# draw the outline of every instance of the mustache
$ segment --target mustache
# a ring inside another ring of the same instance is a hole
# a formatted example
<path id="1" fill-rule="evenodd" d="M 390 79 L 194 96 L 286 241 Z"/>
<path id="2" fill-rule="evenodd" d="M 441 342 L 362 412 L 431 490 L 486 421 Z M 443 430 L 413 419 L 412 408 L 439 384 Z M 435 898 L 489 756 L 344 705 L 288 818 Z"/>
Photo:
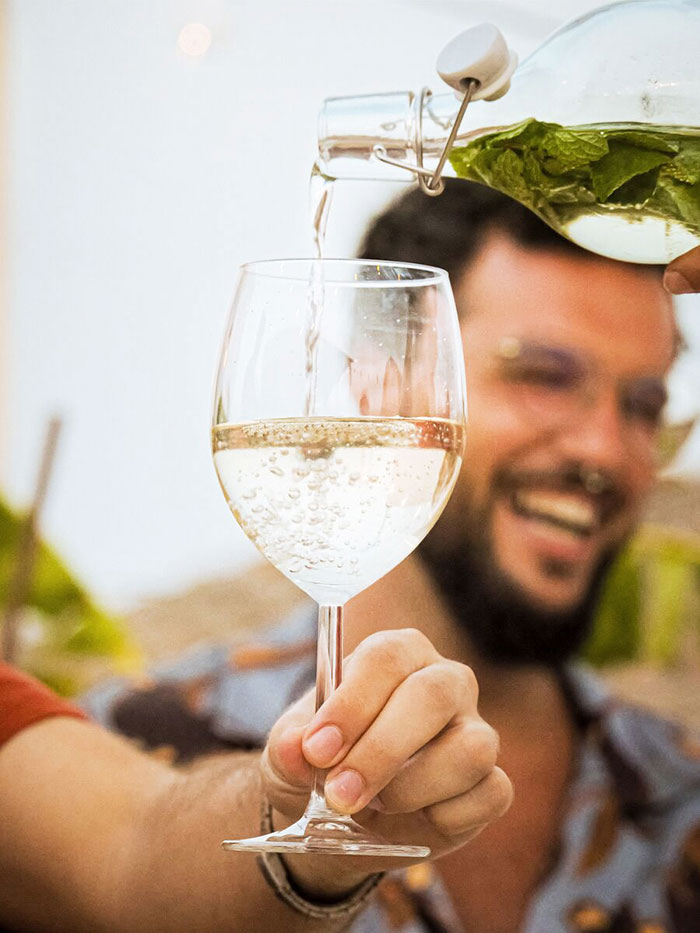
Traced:
<path id="1" fill-rule="evenodd" d="M 586 497 L 597 508 L 601 523 L 609 520 L 617 515 L 627 504 L 628 496 L 624 487 L 610 471 L 591 468 L 582 463 L 572 462 L 557 468 L 546 470 L 502 470 L 495 478 L 495 487 L 498 492 L 508 494 L 527 489 L 535 489 L 577 494 Z"/>

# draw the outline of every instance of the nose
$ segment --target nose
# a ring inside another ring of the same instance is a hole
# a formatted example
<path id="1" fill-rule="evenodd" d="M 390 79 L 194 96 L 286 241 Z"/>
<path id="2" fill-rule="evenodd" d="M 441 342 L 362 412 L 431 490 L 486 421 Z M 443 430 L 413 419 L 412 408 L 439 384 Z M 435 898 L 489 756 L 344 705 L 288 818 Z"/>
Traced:
<path id="1" fill-rule="evenodd" d="M 581 409 L 580 416 L 564 426 L 561 441 L 566 455 L 590 468 L 600 470 L 621 477 L 638 468 L 640 464 L 640 452 L 632 441 L 632 433 L 620 408 L 616 394 L 612 391 L 598 391 L 586 406 Z"/>

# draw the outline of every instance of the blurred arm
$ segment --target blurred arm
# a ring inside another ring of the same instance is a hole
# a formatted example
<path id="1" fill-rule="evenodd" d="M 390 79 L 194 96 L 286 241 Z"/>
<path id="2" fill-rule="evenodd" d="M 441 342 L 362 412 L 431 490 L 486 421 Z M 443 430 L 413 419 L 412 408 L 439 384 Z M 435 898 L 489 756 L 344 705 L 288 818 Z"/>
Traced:
<path id="1" fill-rule="evenodd" d="M 290 931 L 333 930 L 332 924 L 304 919 L 278 900 L 263 878 L 253 856 L 222 852 L 220 842 L 223 837 L 254 835 L 259 832 L 259 768 L 257 755 L 226 755 L 208 761 L 189 774 L 181 774 L 144 755 L 119 738 L 81 720 L 56 716 L 29 726 L 0 747 L 0 919 L 17 929 L 190 931 L 257 929 L 263 915 L 268 926 Z"/>

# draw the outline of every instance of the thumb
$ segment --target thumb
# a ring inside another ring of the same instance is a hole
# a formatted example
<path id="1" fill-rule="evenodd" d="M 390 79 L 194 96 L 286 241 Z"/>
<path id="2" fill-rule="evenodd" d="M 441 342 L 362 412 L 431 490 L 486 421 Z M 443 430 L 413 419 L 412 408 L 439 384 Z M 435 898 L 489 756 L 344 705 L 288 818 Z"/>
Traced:
<path id="1" fill-rule="evenodd" d="M 261 772 L 264 789 L 272 805 L 281 812 L 296 817 L 302 812 L 307 801 L 313 777 L 312 769 L 302 752 L 302 738 L 306 728 L 313 715 L 313 691 L 303 697 L 283 714 L 272 728 L 261 759 Z"/>
<path id="2" fill-rule="evenodd" d="M 664 285 L 669 292 L 677 294 L 700 292 L 700 245 L 682 255 L 669 264 L 664 275 Z"/>

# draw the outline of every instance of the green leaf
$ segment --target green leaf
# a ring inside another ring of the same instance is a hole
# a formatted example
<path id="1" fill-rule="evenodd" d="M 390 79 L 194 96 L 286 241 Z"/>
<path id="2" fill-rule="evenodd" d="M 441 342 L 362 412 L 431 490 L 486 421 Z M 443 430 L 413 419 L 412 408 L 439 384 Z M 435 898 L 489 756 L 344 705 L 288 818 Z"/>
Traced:
<path id="1" fill-rule="evenodd" d="M 59 695 L 68 697 L 74 696 L 80 692 L 81 688 L 81 682 L 69 674 L 59 673 L 52 670 L 47 670 L 39 668 L 32 671 L 33 676 L 39 680 Z"/>
<path id="2" fill-rule="evenodd" d="M 678 560 L 674 554 L 659 554 L 645 569 L 645 609 L 643 621 L 643 642 L 641 646 L 642 652 L 646 659 L 668 666 L 678 659 L 682 638 L 684 619 L 684 594 L 688 594 L 697 578 L 696 568 L 686 561 Z"/>
<path id="3" fill-rule="evenodd" d="M 550 188 L 547 192 L 547 198 L 550 203 L 558 205 L 591 205 L 597 203 L 595 195 L 592 191 L 578 180 L 574 180 L 566 184 L 561 184 L 557 187 Z"/>
<path id="4" fill-rule="evenodd" d="M 541 138 L 545 127 L 550 125 L 538 122 L 534 118 L 530 118 L 508 129 L 480 137 L 478 141 L 482 141 L 488 146 L 501 147 L 518 143 L 520 147 L 531 145 L 533 141 Z"/>
<path id="5" fill-rule="evenodd" d="M 693 185 L 686 185 L 680 182 L 675 182 L 670 178 L 666 177 L 660 181 L 663 192 L 673 205 L 673 215 L 700 234 L 700 182 Z"/>
<path id="6" fill-rule="evenodd" d="M 63 649 L 70 653 L 106 656 L 120 656 L 131 650 L 125 630 L 114 624 L 114 620 L 104 612 L 89 604 L 85 604 L 82 608 L 78 623 L 63 644 Z"/>
<path id="7" fill-rule="evenodd" d="M 466 177 L 472 163 L 480 154 L 481 150 L 477 147 L 470 147 L 457 147 L 450 151 L 449 158 L 450 163 L 458 176 L 462 177 Z"/>
<path id="8" fill-rule="evenodd" d="M 553 179 L 543 170 L 541 162 L 532 151 L 527 151 L 523 154 L 522 161 L 522 174 L 528 188 L 542 192 L 549 192 L 558 181 Z"/>
<path id="9" fill-rule="evenodd" d="M 591 173 L 593 189 L 600 203 L 606 202 L 610 195 L 628 181 L 638 175 L 646 173 L 669 161 L 669 156 L 652 150 L 642 149 L 611 140 L 609 153 L 591 165 Z"/>
<path id="10" fill-rule="evenodd" d="M 603 132 L 598 130 L 579 130 L 553 126 L 545 135 L 542 144 L 544 149 L 549 157 L 556 162 L 556 174 L 561 174 L 583 166 L 600 159 L 608 153 L 609 149 L 608 143 Z"/>
<path id="11" fill-rule="evenodd" d="M 661 469 L 668 467 L 674 460 L 688 439 L 698 422 L 698 417 L 692 417 L 681 421 L 665 423 L 661 427 L 656 444 L 657 465 Z"/>
<path id="12" fill-rule="evenodd" d="M 53 686 L 62 685 L 67 691 L 72 683 L 77 691 L 87 686 L 87 673 L 81 678 L 81 664 L 92 658 L 106 658 L 117 670 L 134 669 L 138 666 L 139 654 L 122 621 L 97 607 L 88 594 L 50 547 L 40 540 L 36 548 L 31 580 L 18 630 L 20 645 L 22 649 L 23 619 L 31 617 L 34 644 L 20 654 L 26 668 L 39 677 L 49 678 Z M 0 498 L 0 615 L 16 570 L 17 552 L 25 516 L 13 510 Z"/>
<path id="13" fill-rule="evenodd" d="M 700 181 L 700 145 L 693 140 L 684 144 L 684 148 L 668 165 L 664 167 L 663 171 L 679 181 L 690 184 L 694 184 Z"/>
<path id="14" fill-rule="evenodd" d="M 453 164 L 457 172 L 462 171 L 462 177 L 467 177 L 485 184 L 490 184 L 492 176 L 492 167 L 498 156 L 497 152 L 491 149 L 480 149 L 476 148 L 470 154 L 465 151 L 463 157 L 459 150 L 455 150 Z"/>
<path id="15" fill-rule="evenodd" d="M 617 559 L 607 579 L 599 605 L 593 629 L 582 654 L 591 662 L 600 665 L 625 661 L 644 660 L 663 665 L 680 662 L 688 634 L 697 626 L 697 606 L 700 593 L 700 537 L 661 527 L 645 526 L 640 529 Z"/>
<path id="16" fill-rule="evenodd" d="M 457 175 L 492 187 L 518 200 L 561 232 L 572 218 L 598 204 L 605 204 L 609 212 L 619 208 L 628 217 L 641 210 L 684 225 L 692 232 L 700 231 L 700 137 L 663 128 L 565 127 L 529 119 L 506 130 L 482 135 L 466 146 L 453 150 L 450 159 Z"/>
<path id="17" fill-rule="evenodd" d="M 617 142 L 628 144 L 636 148 L 654 150 L 668 154 L 679 153 L 682 144 L 678 138 L 673 138 L 667 134 L 655 133 L 648 130 L 615 130 L 610 136 Z"/>
<path id="18" fill-rule="evenodd" d="M 653 196 L 657 186 L 659 169 L 655 168 L 648 172 L 635 176 L 623 184 L 609 196 L 608 202 L 623 205 L 641 206 L 647 203 Z"/>
<path id="19" fill-rule="evenodd" d="M 507 149 L 499 154 L 491 166 L 491 184 L 500 190 L 518 199 L 528 198 L 529 190 L 523 174 L 523 159 L 511 149 Z"/>
<path id="20" fill-rule="evenodd" d="M 618 557 L 608 576 L 597 610 L 594 627 L 582 654 L 589 662 L 598 666 L 632 659 L 637 656 L 640 642 L 641 572 L 638 559 L 633 549 L 628 547 Z"/>

